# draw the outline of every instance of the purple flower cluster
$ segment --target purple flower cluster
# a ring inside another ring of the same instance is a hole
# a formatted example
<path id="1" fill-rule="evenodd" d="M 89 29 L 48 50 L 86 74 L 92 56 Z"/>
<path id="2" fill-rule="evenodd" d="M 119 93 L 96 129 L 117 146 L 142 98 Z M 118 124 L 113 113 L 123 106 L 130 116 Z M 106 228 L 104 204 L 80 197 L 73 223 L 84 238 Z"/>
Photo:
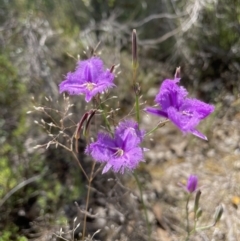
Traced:
<path id="1" fill-rule="evenodd" d="M 102 93 L 108 89 L 115 86 L 113 83 L 114 77 L 113 73 L 108 70 L 104 70 L 104 65 L 102 60 L 98 57 L 93 57 L 83 61 L 79 61 L 77 66 L 75 72 L 71 72 L 67 74 L 66 79 L 59 85 L 60 93 L 67 91 L 71 95 L 77 95 L 84 94 L 86 102 L 89 102 L 97 93 Z"/>
<path id="2" fill-rule="evenodd" d="M 128 120 L 120 123 L 115 129 L 113 135 L 106 133 L 99 133 L 96 141 L 87 146 L 86 153 L 90 155 L 97 161 L 106 164 L 102 172 L 105 173 L 111 169 L 115 172 L 119 172 L 123 173 L 127 170 L 134 170 L 143 158 L 145 149 L 140 146 L 145 133 L 139 129 L 138 123 L 134 121 Z M 201 120 L 207 117 L 214 110 L 214 106 L 205 103 L 196 99 L 187 98 L 188 94 L 186 89 L 179 85 L 180 78 L 178 78 L 180 73 L 180 68 L 178 68 L 174 80 L 167 79 L 163 81 L 158 94 L 156 95 L 155 102 L 160 106 L 157 108 L 147 107 L 145 110 L 149 113 L 167 118 L 173 122 L 183 133 L 191 133 L 207 141 L 207 137 L 196 129 Z M 115 86 L 113 82 L 114 76 L 111 70 L 105 70 L 103 62 L 100 58 L 95 56 L 83 61 L 79 61 L 74 72 L 68 73 L 65 80 L 59 85 L 60 93 L 65 91 L 72 95 L 85 95 L 86 102 L 90 102 L 95 95 L 102 93 Z M 188 180 L 187 191 L 192 192 L 196 189 L 197 183 L 197 178 L 193 176 Z"/>
<path id="3" fill-rule="evenodd" d="M 106 173 L 111 167 L 114 172 L 119 172 L 124 173 L 125 170 L 133 170 L 137 167 L 138 163 L 144 159 L 143 155 L 144 149 L 140 145 L 143 139 L 144 131 L 139 130 L 138 124 L 134 121 L 130 120 L 127 120 L 119 123 L 114 132 L 114 136 L 112 138 L 109 134 L 103 133 L 99 133 L 98 136 L 97 141 L 90 144 L 86 149 L 86 153 L 91 155 L 97 162 L 106 163 L 102 173 Z"/>
<path id="4" fill-rule="evenodd" d="M 207 137 L 197 130 L 196 127 L 202 119 L 206 118 L 209 114 L 213 112 L 214 106 L 205 103 L 196 99 L 187 98 L 188 92 L 184 87 L 178 85 L 180 78 L 176 78 L 173 80 L 168 79 L 164 80 L 156 97 L 155 102 L 162 107 L 158 109 L 150 107 L 146 108 L 146 111 L 152 114 L 164 117 L 169 119 L 184 133 L 189 133 L 189 132 L 198 137 L 207 140 Z"/>

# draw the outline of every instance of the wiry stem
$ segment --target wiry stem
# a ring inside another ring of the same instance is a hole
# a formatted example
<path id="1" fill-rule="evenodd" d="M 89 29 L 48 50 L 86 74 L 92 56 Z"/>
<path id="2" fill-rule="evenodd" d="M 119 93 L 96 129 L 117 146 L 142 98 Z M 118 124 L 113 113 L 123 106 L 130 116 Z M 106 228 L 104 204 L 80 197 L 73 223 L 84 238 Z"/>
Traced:
<path id="1" fill-rule="evenodd" d="M 156 125 L 157 126 L 153 128 L 153 129 L 146 133 L 146 136 L 149 135 L 155 131 L 159 128 L 163 126 L 168 122 L 170 121 L 167 119 L 163 121 L 161 121 Z"/>
<path id="2" fill-rule="evenodd" d="M 93 163 L 91 172 L 89 180 L 88 190 L 87 194 L 86 205 L 85 210 L 86 212 L 84 216 L 83 229 L 82 240 L 84 240 L 86 228 L 86 226 L 87 212 L 89 203 L 90 195 L 91 185 L 93 178 L 94 169 L 96 164 L 95 160 Z"/>
<path id="3" fill-rule="evenodd" d="M 148 235 L 149 240 L 151 240 L 151 228 L 148 217 L 147 210 L 146 206 L 144 202 L 142 189 L 141 184 L 136 173 L 133 173 L 133 175 L 136 181 L 138 188 L 140 192 L 140 197 L 142 205 L 144 210 L 145 220 L 147 225 Z"/>
<path id="4" fill-rule="evenodd" d="M 89 181 L 89 178 L 83 168 L 78 158 L 74 152 L 72 150 L 72 153 L 74 157 L 74 158 L 76 161 L 81 170 L 88 181 Z"/>
<path id="5" fill-rule="evenodd" d="M 186 217 L 187 225 L 186 223 L 187 236 L 185 240 L 186 241 L 188 241 L 190 236 L 190 232 L 189 221 L 189 211 L 188 207 L 190 198 L 190 194 L 188 194 L 187 199 L 185 210 L 186 210 Z"/>

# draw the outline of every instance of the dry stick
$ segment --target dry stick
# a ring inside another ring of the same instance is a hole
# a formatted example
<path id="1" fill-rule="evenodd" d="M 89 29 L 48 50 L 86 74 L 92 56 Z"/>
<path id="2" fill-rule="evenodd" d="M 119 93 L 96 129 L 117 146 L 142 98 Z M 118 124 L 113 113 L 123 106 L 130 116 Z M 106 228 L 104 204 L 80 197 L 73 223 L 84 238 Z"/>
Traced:
<path id="1" fill-rule="evenodd" d="M 87 212 L 89 203 L 90 195 L 91 184 L 93 179 L 94 167 L 95 169 L 96 162 L 94 161 L 93 163 L 91 172 L 90 177 L 88 180 L 89 183 L 88 188 L 86 203 L 86 207 L 85 208 L 86 212 L 84 216 L 83 229 L 82 240 L 84 240 L 85 234 L 86 226 Z"/>

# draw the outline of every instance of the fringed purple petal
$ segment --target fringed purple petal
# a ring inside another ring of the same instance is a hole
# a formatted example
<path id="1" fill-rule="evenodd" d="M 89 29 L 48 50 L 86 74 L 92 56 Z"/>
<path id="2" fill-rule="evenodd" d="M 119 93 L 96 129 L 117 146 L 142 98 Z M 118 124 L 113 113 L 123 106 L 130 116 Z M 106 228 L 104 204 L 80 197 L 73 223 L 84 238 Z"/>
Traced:
<path id="1" fill-rule="evenodd" d="M 168 118 L 168 116 L 167 112 L 154 108 L 150 107 L 146 107 L 148 108 L 145 108 L 145 112 L 146 111 L 151 114 L 164 117 L 167 118 Z"/>
<path id="2" fill-rule="evenodd" d="M 207 141 L 208 139 L 206 136 L 197 130 L 195 129 L 196 130 L 192 130 L 191 133 L 196 136 L 202 139 Z"/>
<path id="3" fill-rule="evenodd" d="M 208 104 L 203 102 L 196 99 L 191 99 L 187 98 L 184 102 L 184 103 L 181 108 L 181 110 L 194 113 L 194 115 L 200 119 L 204 119 L 205 118 L 214 111 L 214 106 Z"/>
<path id="4" fill-rule="evenodd" d="M 144 138 L 145 131 L 140 130 L 138 126 L 137 122 L 136 122 L 132 120 L 127 120 L 122 122 L 121 122 L 115 130 L 115 138 L 116 142 L 123 150 L 127 151 L 137 146 L 143 141 L 143 136 Z"/>
<path id="5" fill-rule="evenodd" d="M 168 108 L 168 115 L 170 120 L 184 133 L 192 132 L 198 124 L 199 124 L 200 120 L 194 116 L 188 115 L 186 115 L 178 111 L 173 107 L 169 107 L 171 108 Z"/>
<path id="6" fill-rule="evenodd" d="M 112 167 L 112 165 L 110 163 L 106 163 L 106 164 L 102 171 L 102 174 L 104 174 L 109 171 Z"/>
<path id="7" fill-rule="evenodd" d="M 76 76 L 80 81 L 87 82 L 91 82 L 95 83 L 99 76 L 103 74 L 104 70 L 104 65 L 102 60 L 98 57 L 93 57 L 87 60 L 81 61 L 78 62 L 75 72 L 74 72 Z"/>
<path id="8" fill-rule="evenodd" d="M 175 81 L 169 79 L 165 79 L 167 80 L 164 80 L 157 95 L 155 99 L 155 102 L 159 104 L 161 107 L 163 111 L 165 111 L 171 106 L 176 107 L 174 108 L 179 108 L 184 100 L 184 99 L 188 94 L 187 90 L 184 88 L 178 85 Z"/>
<path id="9" fill-rule="evenodd" d="M 97 141 L 88 145 L 85 151 L 86 154 L 90 154 L 95 160 L 101 162 L 105 162 L 109 160 L 113 153 L 111 149 L 111 148 L 115 147 L 114 141 L 109 135 L 102 133 L 100 133 L 99 132 Z"/>
<path id="10" fill-rule="evenodd" d="M 98 76 L 95 80 L 95 83 L 113 83 L 114 78 L 114 74 L 109 71 L 109 70 L 104 71 L 106 72 L 102 72 L 102 74 Z"/>

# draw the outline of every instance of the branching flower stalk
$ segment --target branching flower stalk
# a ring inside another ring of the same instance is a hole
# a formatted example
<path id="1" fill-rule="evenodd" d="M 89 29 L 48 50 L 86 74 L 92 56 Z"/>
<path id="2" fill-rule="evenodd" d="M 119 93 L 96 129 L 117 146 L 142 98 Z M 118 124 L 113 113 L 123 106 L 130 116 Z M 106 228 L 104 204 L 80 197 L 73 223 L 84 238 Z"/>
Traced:
<path id="1" fill-rule="evenodd" d="M 103 62 L 93 51 L 91 58 L 82 61 L 78 61 L 75 71 L 67 74 L 64 81 L 59 86 L 60 93 L 67 92 L 71 95 L 85 95 L 85 101 L 88 102 L 92 101 L 95 108 L 84 114 L 77 127 L 75 135 L 76 140 L 75 144 L 76 152 L 72 148 L 73 142 L 73 138 L 68 137 L 71 142 L 71 148 L 65 148 L 73 153 L 74 157 L 85 176 L 88 182 L 88 187 L 83 225 L 82 240 L 84 240 L 86 231 L 87 210 L 89 205 L 90 193 L 92 182 L 98 170 L 94 174 L 96 161 L 105 165 L 102 171 L 102 175 L 110 170 L 123 174 L 127 171 L 132 171 L 140 193 L 140 199 L 144 212 L 148 234 L 148 240 L 151 240 L 151 228 L 148 217 L 147 210 L 144 200 L 142 187 L 135 170 L 141 161 L 144 161 L 144 152 L 147 150 L 141 146 L 144 138 L 169 121 L 170 121 L 185 134 L 190 133 L 207 141 L 207 137 L 196 129 L 200 122 L 213 112 L 214 106 L 205 103 L 196 99 L 189 98 L 187 90 L 180 85 L 180 66 L 176 71 L 174 79 L 168 79 L 164 80 L 155 99 L 158 108 L 148 107 L 145 110 L 151 114 L 164 118 L 159 124 L 147 133 L 140 129 L 140 86 L 137 80 L 138 61 L 137 54 L 137 34 L 135 29 L 132 33 L 132 87 L 135 94 L 135 109 L 136 113 L 135 120 L 124 120 L 120 122 L 112 129 L 105 109 L 103 103 L 101 95 L 108 91 L 111 88 L 116 86 L 113 82 L 115 77 L 113 73 L 114 65 L 109 69 L 105 69 Z M 104 131 L 98 132 L 96 139 L 86 146 L 85 153 L 91 156 L 94 160 L 90 175 L 85 172 L 77 156 L 78 150 L 78 140 L 82 131 L 85 139 L 89 139 L 88 131 L 90 122 L 93 116 L 98 111 L 102 114 L 105 125 Z M 198 203 L 200 196 L 195 200 L 194 219 L 194 227 L 191 231 L 189 219 L 189 202 L 191 195 L 196 189 L 198 178 L 192 175 L 189 179 L 186 188 L 188 193 L 186 207 L 186 215 L 187 223 L 186 227 L 187 233 L 186 241 L 188 241 L 191 234 L 200 228 L 195 227 L 200 214 L 198 207 Z M 219 219 L 221 213 L 221 209 L 216 216 L 214 226 Z M 52 142 L 57 144 L 57 139 Z"/>
<path id="2" fill-rule="evenodd" d="M 187 185 L 184 187 L 187 192 L 186 204 L 185 208 L 186 214 L 186 230 L 187 234 L 185 240 L 185 241 L 189 241 L 191 234 L 192 236 L 195 232 L 209 229 L 215 226 L 220 219 L 223 213 L 223 209 L 222 204 L 218 206 L 215 212 L 213 223 L 209 225 L 200 227 L 197 227 L 197 222 L 200 217 L 201 217 L 202 213 L 202 209 L 200 208 L 199 207 L 199 203 L 201 195 L 201 191 L 197 189 L 197 188 L 198 184 L 198 180 L 197 176 L 193 175 L 190 175 L 187 182 Z M 196 195 L 195 194 L 194 207 L 194 220 L 193 227 L 192 230 L 190 226 L 189 215 L 189 202 L 192 195 L 196 190 L 197 190 Z"/>

